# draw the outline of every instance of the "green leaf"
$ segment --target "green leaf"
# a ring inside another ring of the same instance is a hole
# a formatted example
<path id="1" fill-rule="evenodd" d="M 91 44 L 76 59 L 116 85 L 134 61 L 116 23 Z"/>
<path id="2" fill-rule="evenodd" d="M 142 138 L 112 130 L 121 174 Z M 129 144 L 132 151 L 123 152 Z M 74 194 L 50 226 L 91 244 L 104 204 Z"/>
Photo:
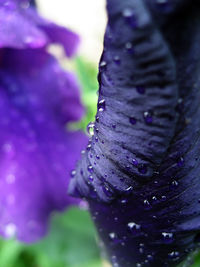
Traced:
<path id="1" fill-rule="evenodd" d="M 75 70 L 77 74 L 80 81 L 82 92 L 82 101 L 86 108 L 86 113 L 84 117 L 81 121 L 73 123 L 68 124 L 68 129 L 75 130 L 80 129 L 84 130 L 86 129 L 89 122 L 94 121 L 96 112 L 97 110 L 97 97 L 98 99 L 97 92 L 98 88 L 97 75 L 97 68 L 91 63 L 89 63 L 79 56 L 75 61 Z"/>
<path id="2" fill-rule="evenodd" d="M 30 245 L 20 243 L 14 240 L 0 240 L 0 267 L 91 267 L 101 267 L 101 260 L 95 238 L 96 234 L 95 229 L 88 212 L 76 208 L 72 208 L 65 213 L 57 213 L 52 216 L 49 233 L 44 239 L 37 243 Z"/>

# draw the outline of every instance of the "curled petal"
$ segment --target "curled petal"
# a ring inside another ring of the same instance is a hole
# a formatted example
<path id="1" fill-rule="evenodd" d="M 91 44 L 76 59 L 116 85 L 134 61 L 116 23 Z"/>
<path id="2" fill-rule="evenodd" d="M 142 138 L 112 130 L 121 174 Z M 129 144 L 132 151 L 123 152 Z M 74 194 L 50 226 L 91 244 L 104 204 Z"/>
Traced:
<path id="1" fill-rule="evenodd" d="M 174 1 L 173 8 L 167 11 L 165 17 L 155 9 L 155 1 L 127 0 L 123 1 L 107 0 L 108 24 L 105 36 L 104 50 L 99 67 L 99 81 L 100 87 L 99 94 L 98 111 L 95 124 L 96 131 L 87 148 L 87 152 L 77 166 L 77 174 L 70 184 L 70 192 L 76 195 L 86 197 L 89 201 L 91 211 L 101 238 L 104 242 L 109 258 L 113 265 L 122 267 L 137 266 L 175 266 L 185 258 L 189 252 L 194 251 L 199 245 L 199 234 L 200 230 L 199 219 L 200 214 L 199 195 L 199 181 L 200 159 L 199 153 L 200 139 L 200 121 L 199 60 L 200 56 L 199 45 L 200 28 L 199 15 L 200 11 L 199 6 L 192 5 L 190 1 Z M 184 10 L 182 4 L 188 5 L 188 9 Z M 169 6 L 172 1 L 165 1 Z"/>

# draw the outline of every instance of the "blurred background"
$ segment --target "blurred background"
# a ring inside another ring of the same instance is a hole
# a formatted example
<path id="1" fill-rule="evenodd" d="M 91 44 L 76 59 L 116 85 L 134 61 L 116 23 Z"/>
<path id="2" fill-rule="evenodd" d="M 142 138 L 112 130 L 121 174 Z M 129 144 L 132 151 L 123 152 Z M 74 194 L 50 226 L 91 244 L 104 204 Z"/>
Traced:
<path id="1" fill-rule="evenodd" d="M 99 250 L 96 232 L 85 203 L 81 203 L 80 208 L 74 207 L 63 213 L 58 213 L 52 214 L 48 235 L 40 241 L 34 244 L 29 245 L 21 243 L 15 240 L 6 240 L 0 239 L 0 267 L 100 267 L 108 265 L 102 259 Z M 59 47 L 50 47 L 49 50 L 57 57 L 64 68 L 71 69 L 75 72 L 78 77 L 81 89 L 82 96 L 82 100 L 86 107 L 86 113 L 84 118 L 80 122 L 70 125 L 71 128 L 85 130 L 88 123 L 93 120 L 96 112 L 97 90 L 98 90 L 97 79 L 97 73 L 98 63 L 102 50 L 103 36 L 106 23 L 105 2 L 104 0 L 36 0 L 37 5 L 39 12 L 43 17 L 74 30 L 81 38 L 81 42 L 77 56 L 71 60 L 63 58 L 63 54 Z"/>

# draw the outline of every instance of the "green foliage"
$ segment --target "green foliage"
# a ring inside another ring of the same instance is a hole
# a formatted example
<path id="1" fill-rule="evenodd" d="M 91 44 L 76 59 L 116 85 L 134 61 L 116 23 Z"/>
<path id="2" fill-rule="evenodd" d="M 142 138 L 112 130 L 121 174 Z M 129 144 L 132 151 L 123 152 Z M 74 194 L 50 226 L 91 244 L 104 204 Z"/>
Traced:
<path id="1" fill-rule="evenodd" d="M 20 243 L 14 240 L 5 241 L 1 240 L 0 243 L 0 267 L 101 267 L 101 261 L 95 239 L 96 233 L 88 212 L 76 208 L 72 208 L 67 212 L 60 214 L 54 214 L 52 217 L 49 234 L 42 240 L 36 244 L 28 245 Z"/>
<path id="2" fill-rule="evenodd" d="M 75 59 L 75 69 L 79 79 L 81 88 L 82 96 L 82 100 L 84 105 L 86 109 L 86 112 L 84 118 L 79 122 L 73 123 L 69 123 L 71 124 L 67 127 L 74 130 L 77 129 L 81 129 L 85 131 L 89 122 L 94 121 L 95 116 L 97 109 L 97 98 L 98 98 L 97 94 L 98 90 L 97 73 L 97 69 L 93 64 L 86 61 L 83 58 L 79 57 Z"/>

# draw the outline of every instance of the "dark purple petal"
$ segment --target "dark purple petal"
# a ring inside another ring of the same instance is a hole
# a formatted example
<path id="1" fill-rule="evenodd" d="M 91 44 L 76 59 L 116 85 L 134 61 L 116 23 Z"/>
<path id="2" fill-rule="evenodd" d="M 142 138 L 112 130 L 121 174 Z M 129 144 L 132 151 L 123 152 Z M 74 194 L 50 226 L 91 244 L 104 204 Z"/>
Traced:
<path id="1" fill-rule="evenodd" d="M 98 128 L 89 144 L 87 151 L 78 165 L 76 174 L 70 185 L 70 192 L 88 199 L 91 211 L 101 238 L 105 245 L 108 256 L 113 265 L 121 267 L 142 266 L 162 267 L 167 266 L 175 266 L 199 246 L 199 238 L 200 226 L 199 220 L 200 212 L 199 197 L 200 187 L 199 179 L 200 165 L 200 96 L 199 63 L 200 53 L 199 46 L 200 38 L 199 5 L 192 5 L 190 1 L 166 1 L 165 12 L 159 12 L 156 5 L 160 1 L 124 0 L 107 0 L 108 14 L 108 24 L 105 36 L 104 49 L 99 68 L 99 102 L 100 106 L 94 128 Z M 93 182 L 88 182 L 88 165 L 93 167 Z M 135 24 L 133 28 L 132 20 L 127 20 L 127 14 L 134 16 Z M 116 64 L 114 60 L 116 54 L 120 60 L 120 64 Z M 138 92 L 138 88 L 144 88 L 143 93 Z M 130 118 L 134 118 L 137 123 L 131 123 Z M 116 129 L 112 127 L 113 123 L 117 125 Z M 168 9 L 167 4 L 173 5 Z M 98 137 L 98 144 L 94 141 Z M 187 9 L 182 8 L 187 4 Z"/>

